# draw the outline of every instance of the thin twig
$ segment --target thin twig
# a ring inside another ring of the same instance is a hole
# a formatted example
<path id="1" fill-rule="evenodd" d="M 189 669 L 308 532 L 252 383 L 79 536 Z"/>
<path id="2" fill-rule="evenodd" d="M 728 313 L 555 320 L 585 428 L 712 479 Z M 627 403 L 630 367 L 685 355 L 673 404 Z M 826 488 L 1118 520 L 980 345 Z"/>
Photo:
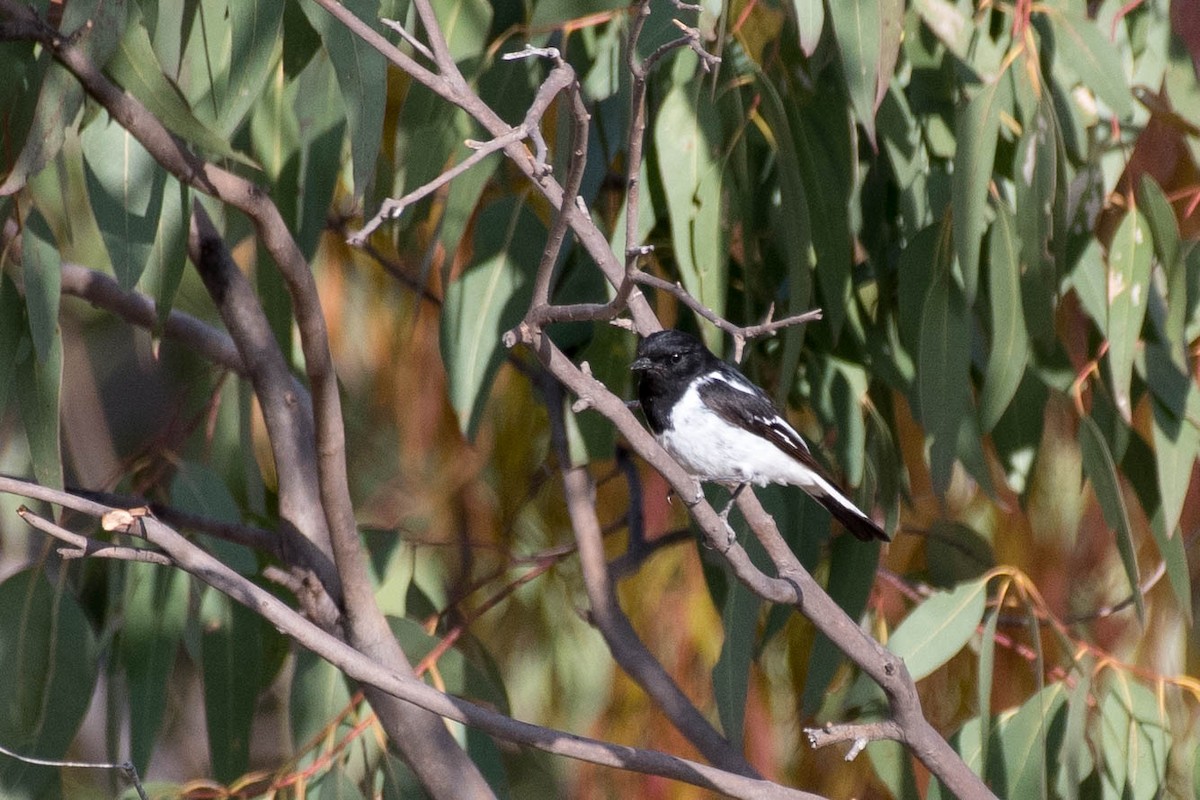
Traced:
<path id="1" fill-rule="evenodd" d="M 66 543 L 68 547 L 59 548 L 58 553 L 65 559 L 83 558 L 88 556 L 149 563 L 170 566 L 173 562 L 166 556 L 154 550 L 108 544 L 70 531 L 38 515 L 22 504 L 15 512 L 30 526 Z"/>
<path id="2" fill-rule="evenodd" d="M 19 761 L 33 765 L 60 768 L 97 769 L 118 771 L 124 774 L 132 784 L 141 800 L 149 800 L 135 765 L 130 761 L 116 763 L 90 762 L 67 760 L 48 759 L 24 755 L 0 745 L 0 753 Z"/>
<path id="3" fill-rule="evenodd" d="M 402 197 L 394 199 L 390 198 L 384 200 L 378 212 L 359 230 L 351 234 L 347 239 L 348 244 L 357 247 L 364 246 L 369 236 L 385 221 L 398 218 L 406 208 L 431 194 L 478 163 L 514 142 L 526 138 L 528 132 L 522 124 L 506 134 L 486 142 L 476 142 L 470 139 L 466 143 L 474 152 L 464 160 L 435 178 Z"/>
<path id="4" fill-rule="evenodd" d="M 431 61 L 435 60 L 434 59 L 433 53 L 398 21 L 381 17 L 380 21 L 386 26 L 394 31 L 417 51 Z"/>

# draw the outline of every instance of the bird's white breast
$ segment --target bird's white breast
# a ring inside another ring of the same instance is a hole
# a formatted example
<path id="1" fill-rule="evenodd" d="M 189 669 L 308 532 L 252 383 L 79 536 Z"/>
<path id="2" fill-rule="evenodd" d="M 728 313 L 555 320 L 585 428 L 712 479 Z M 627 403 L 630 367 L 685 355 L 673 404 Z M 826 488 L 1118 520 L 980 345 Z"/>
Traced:
<path id="1" fill-rule="evenodd" d="M 672 410 L 670 424 L 658 437 L 661 444 L 687 470 L 702 480 L 732 483 L 754 483 L 761 486 L 770 483 L 782 483 L 815 488 L 820 479 L 810 470 L 763 438 L 727 422 L 705 406 L 693 383 L 683 395 Z"/>

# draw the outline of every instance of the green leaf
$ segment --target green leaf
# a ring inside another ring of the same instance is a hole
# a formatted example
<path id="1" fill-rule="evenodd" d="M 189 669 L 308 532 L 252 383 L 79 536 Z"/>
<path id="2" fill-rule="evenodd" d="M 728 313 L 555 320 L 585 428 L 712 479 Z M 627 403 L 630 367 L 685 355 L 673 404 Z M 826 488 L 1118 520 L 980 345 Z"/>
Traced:
<path id="1" fill-rule="evenodd" d="M 231 134 L 239 128 L 253 104 L 260 99 L 265 85 L 282 52 L 282 20 L 285 3 L 274 0 L 228 0 L 229 35 L 227 94 L 219 101 L 222 133 Z"/>
<path id="2" fill-rule="evenodd" d="M 789 108 L 789 129 L 795 133 L 795 141 L 791 144 L 804 186 L 803 198 L 807 208 L 816 265 L 815 276 L 821 289 L 823 320 L 836 340 L 846 319 L 848 309 L 852 306 L 852 271 L 854 259 L 850 213 L 856 171 L 853 150 L 857 141 L 857 134 L 843 95 L 827 90 L 818 94 L 816 106 L 802 114 L 798 107 Z"/>
<path id="3" fill-rule="evenodd" d="M 259 616 L 214 589 L 208 588 L 203 598 L 200 613 L 203 630 L 201 644 L 206 722 L 213 775 L 219 781 L 230 782 L 243 774 L 249 766 L 250 734 L 258 693 L 262 683 L 263 652 Z"/>
<path id="4" fill-rule="evenodd" d="M 324 47 L 333 62 L 340 87 L 350 132 L 355 196 L 362 197 L 373 177 L 382 139 L 383 118 L 386 102 L 386 61 L 380 53 L 314 3 L 304 2 L 303 7 L 310 23 L 319 32 Z M 344 6 L 371 27 L 375 26 L 378 13 L 378 0 L 348 0 Z"/>
<path id="5" fill-rule="evenodd" d="M 859 619 L 866 609 L 879 561 L 880 544 L 876 543 L 863 544 L 850 536 L 835 537 L 830 547 L 828 589 L 831 598 L 853 619 Z M 805 713 L 810 714 L 818 710 L 839 667 L 845 658 L 842 652 L 823 634 L 818 632 L 814 639 L 808 665 L 802 703 Z M 816 507 L 816 503 L 806 503 L 816 513 L 824 515 L 824 510 Z M 811 532 L 804 532 L 806 540 L 815 538 Z"/>
<path id="6" fill-rule="evenodd" d="M 969 61 L 969 49 L 975 29 L 970 16 L 954 4 L 945 0 L 915 0 L 914 7 L 921 20 L 947 48 L 958 59 L 965 62 Z"/>
<path id="7" fill-rule="evenodd" d="M 1067 690 L 1063 682 L 1055 682 L 1035 694 L 1019 707 L 1016 712 L 1000 721 L 995 732 L 1003 757 L 990 760 L 996 779 L 993 784 L 1001 796 L 1015 798 L 1047 798 L 1049 794 L 1051 768 L 1057 768 L 1056 758 L 1061 746 L 1062 733 L 1066 722 L 1065 708 Z"/>
<path id="8" fill-rule="evenodd" d="M 66 140 L 67 131 L 75 124 L 83 101 L 83 91 L 77 79 L 64 67 L 53 60 L 50 51 L 44 50 L 39 59 L 37 86 L 38 97 L 21 151 L 12 162 L 12 168 L 0 188 L 0 196 L 12 194 L 24 186 L 26 181 L 57 156 Z M 126 0 L 81 0 L 64 4 L 60 28 L 66 35 L 87 28 L 85 35 L 80 36 L 77 42 L 80 54 L 93 65 L 103 67 L 111 58 L 125 25 L 127 10 Z M 6 63 L 5 70 L 6 80 L 15 77 Z M 3 163 L 7 165 L 12 157 L 5 152 Z"/>
<path id="9" fill-rule="evenodd" d="M 955 126 L 957 143 L 952 178 L 953 223 L 955 247 L 961 271 L 965 298 L 968 308 L 974 304 L 978 280 L 981 244 L 986 228 L 986 213 L 989 185 L 994 169 L 1001 113 L 1012 113 L 1011 82 L 1002 77 L 983 87 L 966 105 L 957 110 Z"/>
<path id="10" fill-rule="evenodd" d="M 977 696 L 979 726 L 980 760 L 979 774 L 987 775 L 987 761 L 991 745 L 990 739 L 992 734 L 991 701 L 993 686 L 995 660 L 994 656 L 996 632 L 1000 614 L 996 608 L 986 613 L 979 650 Z"/>
<path id="11" fill-rule="evenodd" d="M 879 70 L 882 46 L 882 13 L 880 3 L 875 0 L 846 0 L 829 4 L 830 19 L 836 37 L 848 91 L 855 114 L 870 142 L 875 143 L 875 114 L 879 92 Z"/>
<path id="12" fill-rule="evenodd" d="M 723 733 L 728 741 L 736 748 L 744 740 L 744 720 L 750 675 L 750 669 L 754 654 L 758 618 L 761 605 L 756 596 L 741 584 L 736 582 L 731 584 L 724 597 L 721 609 L 724 638 L 719 658 L 712 671 L 713 689 Z"/>
<path id="13" fill-rule="evenodd" d="M 1009 405 L 1021 381 L 1029 355 L 1029 341 L 1024 319 L 1020 281 L 1020 243 L 1016 238 L 1014 222 L 1005 202 L 1001 201 L 996 205 L 996 219 L 991 229 L 988 271 L 991 312 L 992 338 L 980 401 L 980 423 L 984 433 L 991 431 Z"/>
<path id="14" fill-rule="evenodd" d="M 755 85 L 762 93 L 762 113 L 767 124 L 779 163 L 778 174 L 780 201 L 771 205 L 772 218 L 769 222 L 773 245 L 778 248 L 786 267 L 788 287 L 788 314 L 798 314 L 807 310 L 812 296 L 812 270 L 815 258 L 810 208 L 801 171 L 798 134 L 793 134 L 788 107 L 769 77 L 755 67 L 754 72 L 756 79 Z M 799 360 L 805 326 L 791 327 L 785 334 L 784 353 L 780 369 L 783 374 L 794 374 Z M 780 381 L 780 393 L 786 393 L 789 384 Z"/>
<path id="15" fill-rule="evenodd" d="M 1121 671 L 1111 670 L 1111 682 L 1100 706 L 1100 748 L 1102 756 L 1101 778 L 1105 788 L 1113 796 L 1135 800 L 1148 800 L 1162 796 L 1167 783 L 1167 759 L 1171 746 L 1170 724 L 1154 693 Z"/>
<path id="16" fill-rule="evenodd" d="M 1068 698 L 1067 715 L 1061 746 L 1058 753 L 1059 772 L 1057 786 L 1060 795 L 1066 800 L 1079 800 L 1081 784 L 1094 767 L 1089 746 L 1086 738 L 1088 718 L 1091 704 L 1092 670 L 1087 668 L 1085 662 L 1085 668 L 1080 670 L 1077 683 L 1071 690 Z"/>
<path id="17" fill-rule="evenodd" d="M 1021 292 L 1029 337 L 1048 345 L 1055 341 L 1054 316 L 1058 289 L 1058 270 L 1050 248 L 1056 220 L 1061 215 L 1055 205 L 1061 198 L 1058 170 L 1059 154 L 1058 125 L 1049 93 L 1043 91 L 1032 118 L 1025 120 L 1025 129 L 1017 144 L 1012 166 L 1014 194 L 1011 210 L 1015 212 L 1016 240 L 1019 244 Z M 1013 66 L 1013 80 L 1024 74 L 1027 56 L 1022 56 Z"/>
<path id="18" fill-rule="evenodd" d="M 447 42 L 451 56 L 457 62 L 470 58 L 477 58 L 486 50 L 487 37 L 493 14 L 491 3 L 486 0 L 453 0 L 434 4 L 434 11 Z"/>
<path id="19" fill-rule="evenodd" d="M 7 408 L 8 396 L 14 381 L 17 360 L 22 342 L 26 338 L 28 330 L 23 299 L 13 280 L 3 268 L 0 259 L 0 415 Z"/>
<path id="20" fill-rule="evenodd" d="M 175 301 L 183 276 L 187 260 L 187 236 L 189 221 L 190 189 L 172 176 L 167 176 L 163 190 L 163 202 L 153 243 L 147 261 L 144 282 L 153 286 L 159 330 L 165 325 Z"/>
<path id="21" fill-rule="evenodd" d="M 1079 424 L 1079 440 L 1084 472 L 1091 482 L 1106 523 L 1114 532 L 1122 561 L 1128 580 L 1139 620 L 1145 622 L 1144 602 L 1140 588 L 1140 578 L 1127 508 L 1114 461 L 1108 446 L 1099 428 L 1091 417 L 1083 417 Z"/>
<path id="22" fill-rule="evenodd" d="M 522 201 L 510 197 L 492 204 L 481 212 L 476 223 L 473 261 L 446 292 L 442 317 L 441 351 L 446 367 L 450 398 L 462 430 L 471 438 L 475 436 L 494 377 L 505 355 L 500 335 L 520 321 L 531 297 L 533 272 L 537 266 L 545 239 L 544 227 Z"/>
<path id="23" fill-rule="evenodd" d="M 126 566 L 122 621 L 117 654 L 125 673 L 129 692 L 130 714 L 130 757 L 140 774 L 145 774 L 165 715 L 169 682 L 187 620 L 189 580 L 187 573 L 155 565 L 133 562 Z"/>
<path id="24" fill-rule="evenodd" d="M 1131 420 L 1132 409 L 1130 391 L 1134 360 L 1148 303 L 1153 246 L 1149 228 L 1142 213 L 1134 207 L 1125 217 L 1115 233 L 1108 255 L 1108 271 L 1107 288 L 1108 308 L 1106 336 L 1108 343 L 1108 361 L 1112 375 L 1114 399 L 1118 410 L 1127 423 Z"/>
<path id="25" fill-rule="evenodd" d="M 964 581 L 978 577 L 996 565 L 996 557 L 990 544 L 971 527 L 962 523 L 948 520 L 936 520 L 930 525 L 926 541 L 926 557 L 931 585 L 940 588 L 950 588 Z"/>
<path id="26" fill-rule="evenodd" d="M 191 461 L 184 461 L 179 464 L 170 486 L 171 504 L 181 510 L 219 521 L 236 524 L 242 520 L 239 508 L 222 477 L 208 465 Z M 254 575 L 258 566 L 256 555 L 247 547 L 224 539 L 201 534 L 202 539 L 226 565 L 243 575 Z"/>
<path id="27" fill-rule="evenodd" d="M 933 439 L 930 451 L 930 469 L 935 491 L 941 496 L 948 489 L 957 448 L 957 440 L 963 419 L 970 410 L 968 393 L 970 358 L 970 331 L 968 313 L 961 293 L 947 270 L 942 268 L 934 279 L 923 304 L 918 358 L 917 389 L 921 419 L 926 431 Z"/>
<path id="28" fill-rule="evenodd" d="M 0 693 L 0 743 L 22 754 L 51 759 L 64 758 L 89 705 L 98 672 L 98 653 L 94 634 L 76 599 L 65 590 L 65 577 L 52 587 L 38 571 L 26 570 L 12 575 L 0 585 L 0 674 L 5 675 L 4 688 Z M 0 759 L 0 797 L 33 799 L 51 795 L 50 783 L 59 780 L 58 769 L 34 766 L 6 757 Z"/>
<path id="29" fill-rule="evenodd" d="M 104 114 L 85 129 L 81 138 L 89 199 L 119 284 L 127 290 L 136 285 L 149 259 L 158 229 L 164 199 L 165 175 L 150 155 L 131 134 Z"/>
<path id="30" fill-rule="evenodd" d="M 1123 70 L 1121 56 L 1106 34 L 1102 32 L 1095 22 L 1087 17 L 1085 8 L 1068 2 L 1063 8 L 1045 7 L 1044 12 L 1052 30 L 1056 57 L 1064 62 L 1081 82 L 1107 104 L 1119 118 L 1131 116 L 1133 109 L 1132 97 Z"/>
<path id="31" fill-rule="evenodd" d="M 713 153 L 720 141 L 717 118 L 707 96 L 698 94 L 699 81 L 673 86 L 659 108 L 654 126 L 654 139 L 661 180 L 665 195 L 675 258 L 682 283 L 691 295 L 719 315 L 724 314 L 727 277 L 727 252 L 722 243 L 721 206 L 721 171 Z M 704 335 L 709 348 L 720 352 L 720 331 L 705 325 Z"/>
<path id="32" fill-rule="evenodd" d="M 304 746 L 327 730 L 332 720 L 349 706 L 352 694 L 343 673 L 310 651 L 298 649 L 288 705 L 291 735 L 298 748 Z M 340 725 L 337 733 L 345 733 Z"/>
<path id="33" fill-rule="evenodd" d="M 30 450 L 34 473 L 39 483 L 57 489 L 63 488 L 63 477 L 60 414 L 61 390 L 63 374 L 63 352 L 61 339 L 56 329 L 51 339 L 48 351 L 44 359 L 35 358 L 32 350 L 19 351 L 14 373 L 17 399 Z"/>
<path id="34" fill-rule="evenodd" d="M 888 648 L 904 660 L 913 680 L 919 680 L 929 675 L 947 662 L 969 642 L 981 621 L 985 609 L 987 581 L 983 579 L 963 583 L 952 591 L 935 592 L 912 611 L 901 623 L 889 638 Z"/>
<path id="35" fill-rule="evenodd" d="M 227 138 L 222 137 L 194 114 L 175 86 L 167 78 L 143 22 L 137 4 L 131 9 L 129 25 L 114 56 L 106 69 L 107 74 L 130 94 L 136 98 L 175 135 L 198 146 L 201 150 L 212 155 L 233 160 L 248 166 L 253 166 L 253 162 L 234 148 Z"/>
<path id="36" fill-rule="evenodd" d="M 26 219 L 22 237 L 23 245 L 23 268 L 25 299 L 29 322 L 29 328 L 38 360 L 44 363 L 50 356 L 50 352 L 58 335 L 58 316 L 60 304 L 61 272 L 61 257 L 53 235 L 44 217 L 35 208 Z"/>
<path id="37" fill-rule="evenodd" d="M 811 57 L 816 49 L 823 31 L 825 22 L 825 8 L 823 0 L 793 0 L 793 6 L 797 21 L 800 45 L 805 55 Z"/>

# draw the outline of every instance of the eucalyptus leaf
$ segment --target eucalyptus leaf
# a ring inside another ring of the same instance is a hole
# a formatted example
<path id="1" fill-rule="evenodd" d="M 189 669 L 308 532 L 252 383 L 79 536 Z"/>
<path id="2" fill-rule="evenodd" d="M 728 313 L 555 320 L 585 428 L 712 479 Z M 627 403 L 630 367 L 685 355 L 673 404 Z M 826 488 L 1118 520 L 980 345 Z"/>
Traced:
<path id="1" fill-rule="evenodd" d="M 1079 441 L 1084 473 L 1091 482 L 1106 523 L 1114 532 L 1117 544 L 1139 620 L 1145 622 L 1145 607 L 1140 587 L 1141 581 L 1128 511 L 1113 456 L 1099 428 L 1091 417 L 1082 417 L 1079 426 Z"/>
<path id="2" fill-rule="evenodd" d="M 914 609 L 901 623 L 888 639 L 888 648 L 904 660 L 913 680 L 919 680 L 931 674 L 964 648 L 973 636 L 983 617 L 987 595 L 987 581 L 982 578 L 962 584 L 950 591 L 935 592 Z"/>

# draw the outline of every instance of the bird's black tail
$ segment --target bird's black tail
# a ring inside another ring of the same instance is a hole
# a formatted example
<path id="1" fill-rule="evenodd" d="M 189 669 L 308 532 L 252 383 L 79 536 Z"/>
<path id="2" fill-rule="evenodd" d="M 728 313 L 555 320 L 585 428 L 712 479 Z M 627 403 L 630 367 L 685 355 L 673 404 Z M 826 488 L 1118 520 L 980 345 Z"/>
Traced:
<path id="1" fill-rule="evenodd" d="M 864 541 L 880 540 L 886 542 L 892 541 L 886 532 L 855 505 L 836 491 L 822 494 L 813 493 L 814 499 L 818 500 L 848 531 L 858 539 Z"/>

